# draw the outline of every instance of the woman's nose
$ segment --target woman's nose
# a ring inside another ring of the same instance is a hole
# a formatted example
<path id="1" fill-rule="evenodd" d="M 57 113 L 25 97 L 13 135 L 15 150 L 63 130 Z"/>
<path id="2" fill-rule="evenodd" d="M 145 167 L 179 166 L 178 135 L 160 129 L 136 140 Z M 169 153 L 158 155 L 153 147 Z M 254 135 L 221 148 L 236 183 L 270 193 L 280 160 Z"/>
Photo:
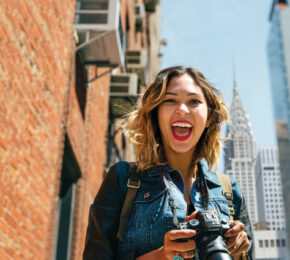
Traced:
<path id="1" fill-rule="evenodd" d="M 189 113 L 189 110 L 186 104 L 182 103 L 180 104 L 179 104 L 176 110 L 176 113 L 183 114 Z"/>

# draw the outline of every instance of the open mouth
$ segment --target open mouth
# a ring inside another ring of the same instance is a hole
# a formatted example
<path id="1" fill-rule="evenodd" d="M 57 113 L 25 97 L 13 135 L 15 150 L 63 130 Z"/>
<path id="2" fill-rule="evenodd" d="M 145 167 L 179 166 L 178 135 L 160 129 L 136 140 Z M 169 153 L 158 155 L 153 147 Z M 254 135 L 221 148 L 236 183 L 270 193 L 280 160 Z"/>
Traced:
<path id="1" fill-rule="evenodd" d="M 190 136 L 192 132 L 193 127 L 192 124 L 187 121 L 176 121 L 172 123 L 171 127 L 172 133 L 174 138 L 180 141 L 182 141 L 187 140 Z"/>

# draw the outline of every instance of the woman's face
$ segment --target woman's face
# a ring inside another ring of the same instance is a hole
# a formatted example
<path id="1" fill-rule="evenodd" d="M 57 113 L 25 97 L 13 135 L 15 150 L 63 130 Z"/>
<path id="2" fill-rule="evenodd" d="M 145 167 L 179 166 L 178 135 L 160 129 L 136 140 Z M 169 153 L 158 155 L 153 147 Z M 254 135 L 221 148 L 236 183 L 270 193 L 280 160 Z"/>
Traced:
<path id="1" fill-rule="evenodd" d="M 168 85 L 164 101 L 158 106 L 158 122 L 161 134 L 163 145 L 166 153 L 170 152 L 181 153 L 193 152 L 207 124 L 208 110 L 207 102 L 201 89 L 188 74 L 183 74 L 185 75 L 175 77 L 171 79 Z"/>

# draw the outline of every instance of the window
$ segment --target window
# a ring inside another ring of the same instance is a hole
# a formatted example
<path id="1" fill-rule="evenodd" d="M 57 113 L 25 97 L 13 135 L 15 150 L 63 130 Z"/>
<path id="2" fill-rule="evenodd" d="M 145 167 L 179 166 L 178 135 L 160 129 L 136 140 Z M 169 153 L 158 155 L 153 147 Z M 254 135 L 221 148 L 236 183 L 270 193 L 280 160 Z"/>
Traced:
<path id="1" fill-rule="evenodd" d="M 269 241 L 267 240 L 265 240 L 265 247 L 269 247 Z"/>
<path id="2" fill-rule="evenodd" d="M 80 54 L 76 55 L 76 61 L 75 67 L 76 65 L 75 74 L 76 74 L 75 77 L 76 81 L 75 84 L 75 88 L 77 99 L 83 120 L 85 117 L 85 110 L 87 98 L 87 73 L 83 63 L 82 63 L 80 55 L 78 55 Z"/>
<path id="3" fill-rule="evenodd" d="M 263 240 L 259 240 L 259 247 L 263 248 Z"/>
<path id="4" fill-rule="evenodd" d="M 286 247 L 286 243 L 285 239 L 282 239 L 282 247 Z"/>
<path id="5" fill-rule="evenodd" d="M 56 239 L 55 248 L 56 259 L 70 259 L 71 251 L 70 245 L 72 240 L 72 220 L 74 217 L 74 212 L 76 188 L 76 184 L 78 180 L 81 176 L 81 171 L 78 164 L 77 160 L 74 156 L 74 152 L 71 146 L 70 141 L 67 135 L 65 135 L 65 141 L 63 157 L 61 176 L 60 180 L 59 197 L 59 201 L 57 225 L 57 235 Z"/>
<path id="6" fill-rule="evenodd" d="M 274 240 L 273 239 L 269 242 L 271 242 L 271 247 L 274 247 Z"/>
<path id="7" fill-rule="evenodd" d="M 277 238 L 276 243 L 277 247 L 280 247 L 280 240 L 278 239 Z M 278 229 L 279 231 L 279 228 Z"/>

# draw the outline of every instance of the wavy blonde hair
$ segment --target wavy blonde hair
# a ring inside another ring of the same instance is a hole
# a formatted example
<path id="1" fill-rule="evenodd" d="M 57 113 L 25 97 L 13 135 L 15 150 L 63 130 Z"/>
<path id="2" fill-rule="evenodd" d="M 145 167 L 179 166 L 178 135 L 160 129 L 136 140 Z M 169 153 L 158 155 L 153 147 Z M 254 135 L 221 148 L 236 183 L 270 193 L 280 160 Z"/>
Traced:
<path id="1" fill-rule="evenodd" d="M 136 159 L 138 162 L 138 167 L 141 171 L 155 166 L 164 164 L 166 160 L 163 149 L 160 130 L 158 124 L 157 112 L 159 105 L 163 102 L 169 81 L 174 77 L 178 77 L 185 74 L 189 75 L 202 90 L 208 105 L 208 118 L 211 124 L 203 132 L 197 144 L 195 156 L 192 163 L 196 165 L 201 159 L 205 158 L 210 169 L 214 166 L 218 167 L 218 158 L 221 151 L 221 147 L 220 140 L 227 140 L 224 138 L 220 137 L 221 126 L 224 121 L 229 120 L 228 105 L 222 99 L 220 92 L 210 83 L 206 79 L 201 72 L 193 68 L 189 68 L 181 66 L 177 66 L 164 69 L 157 76 L 155 80 L 146 90 L 142 98 L 142 105 L 134 111 L 128 114 L 124 126 L 125 133 L 131 142 L 135 144 Z"/>

